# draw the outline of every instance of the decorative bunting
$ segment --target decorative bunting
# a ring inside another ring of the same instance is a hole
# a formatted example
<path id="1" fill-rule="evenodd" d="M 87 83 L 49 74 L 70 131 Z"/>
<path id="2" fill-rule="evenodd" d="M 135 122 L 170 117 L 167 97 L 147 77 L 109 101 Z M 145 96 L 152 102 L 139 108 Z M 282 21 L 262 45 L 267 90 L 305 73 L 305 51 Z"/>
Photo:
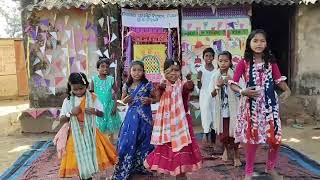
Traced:
<path id="1" fill-rule="evenodd" d="M 197 120 L 200 115 L 201 114 L 200 110 L 196 110 L 195 112 L 195 116 Z"/>
<path id="2" fill-rule="evenodd" d="M 69 60 L 70 65 L 74 64 L 75 58 L 76 57 L 70 57 Z"/>
<path id="3" fill-rule="evenodd" d="M 41 62 L 40 61 L 40 60 L 37 56 L 33 63 L 33 65 L 35 65 Z"/>
<path id="4" fill-rule="evenodd" d="M 85 29 L 88 30 L 92 25 L 90 21 L 86 22 L 86 24 Z"/>
<path id="5" fill-rule="evenodd" d="M 38 76 L 33 76 L 33 80 L 36 88 L 37 88 L 41 87 L 42 81 L 42 77 Z"/>
<path id="6" fill-rule="evenodd" d="M 117 36 L 113 33 L 111 38 L 110 43 L 117 39 Z"/>
<path id="7" fill-rule="evenodd" d="M 42 70 L 38 70 L 36 71 L 35 72 L 35 73 L 42 77 L 43 77 L 43 75 Z"/>
<path id="8" fill-rule="evenodd" d="M 60 110 L 56 108 L 49 108 L 48 111 L 52 114 L 53 118 L 57 118 L 59 116 L 60 112 Z"/>
<path id="9" fill-rule="evenodd" d="M 102 28 L 103 28 L 104 22 L 104 18 L 103 17 L 98 20 L 98 21 L 101 27 Z"/>
<path id="10" fill-rule="evenodd" d="M 109 44 L 110 40 L 109 42 L 109 37 L 104 37 L 104 43 L 105 45 Z"/>
<path id="11" fill-rule="evenodd" d="M 78 50 L 78 54 L 85 56 L 86 56 L 86 54 L 84 50 L 80 50 L 79 52 Z"/>
<path id="12" fill-rule="evenodd" d="M 231 22 L 227 23 L 227 25 L 233 29 L 235 29 L 235 22 Z"/>
<path id="13" fill-rule="evenodd" d="M 35 119 L 37 119 L 37 117 L 38 117 L 47 110 L 45 109 L 32 109 L 34 110 L 26 111 L 29 115 Z"/>
<path id="14" fill-rule="evenodd" d="M 56 94 L 55 89 L 55 87 L 53 86 L 51 87 L 49 87 L 50 92 L 54 95 Z"/>
<path id="15" fill-rule="evenodd" d="M 55 77 L 55 86 L 59 86 L 59 85 L 64 79 L 64 77 Z"/>
<path id="16" fill-rule="evenodd" d="M 52 55 L 46 55 L 47 58 L 51 65 L 52 61 Z"/>
<path id="17" fill-rule="evenodd" d="M 103 54 L 108 58 L 110 58 L 108 49 L 106 49 Z"/>
<path id="18" fill-rule="evenodd" d="M 47 19 L 42 19 L 44 20 L 40 20 L 40 24 L 47 26 L 49 26 L 49 20 Z"/>
<path id="19" fill-rule="evenodd" d="M 57 36 L 57 32 L 50 32 L 51 36 L 55 39 L 58 40 Z"/>
<path id="20" fill-rule="evenodd" d="M 46 86 L 46 87 L 50 87 L 50 80 L 48 79 L 44 79 Z"/>
<path id="21" fill-rule="evenodd" d="M 100 57 L 102 57 L 103 56 L 101 50 L 98 50 L 94 52 Z"/>
<path id="22" fill-rule="evenodd" d="M 65 26 L 66 25 L 68 24 L 69 16 L 67 14 L 64 18 L 65 22 Z"/>
<path id="23" fill-rule="evenodd" d="M 53 63 L 53 67 L 54 66 L 56 71 L 60 72 L 61 70 L 61 61 L 54 61 Z"/>
<path id="24" fill-rule="evenodd" d="M 111 19 L 111 23 L 116 22 L 118 21 L 113 17 L 109 18 Z"/>
<path id="25" fill-rule="evenodd" d="M 67 68 L 64 68 L 62 71 L 65 77 L 67 76 Z"/>

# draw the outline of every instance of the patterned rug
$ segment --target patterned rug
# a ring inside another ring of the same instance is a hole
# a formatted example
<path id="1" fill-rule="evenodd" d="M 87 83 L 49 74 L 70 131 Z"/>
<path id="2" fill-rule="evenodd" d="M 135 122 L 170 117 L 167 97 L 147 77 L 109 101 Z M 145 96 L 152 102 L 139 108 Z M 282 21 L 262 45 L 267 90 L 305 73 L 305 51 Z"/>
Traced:
<path id="1" fill-rule="evenodd" d="M 19 179 L 23 180 L 36 179 L 38 180 L 59 179 L 57 175 L 60 163 L 57 157 L 55 149 L 51 141 L 46 142 L 39 142 L 35 144 L 32 151 L 26 153 L 18 159 L 16 163 L 3 174 L 0 177 L 0 179 Z M 217 147 L 215 151 L 212 151 L 212 148 L 205 147 L 200 144 L 203 157 L 204 157 L 203 168 L 195 172 L 187 174 L 188 179 L 197 180 L 239 180 L 244 178 L 244 148 L 240 149 L 243 165 L 238 168 L 234 167 L 232 161 L 225 162 L 220 159 L 220 155 L 222 154 L 222 148 Z M 296 180 L 305 179 L 320 179 L 320 165 L 288 146 L 282 145 L 279 159 L 276 168 L 279 173 L 284 176 L 285 179 L 298 179 Z M 265 180 L 271 180 L 271 177 L 264 173 L 266 156 L 268 148 L 266 146 L 262 146 L 258 149 L 257 153 L 255 166 L 254 179 Z M 153 174 L 151 175 L 133 175 L 131 179 L 136 180 L 173 180 L 176 178 L 165 175 Z M 105 180 L 106 178 L 111 176 L 113 170 L 110 167 L 106 172 L 102 172 L 96 175 L 93 179 L 100 180 Z M 80 179 L 77 176 L 73 178 L 66 178 L 72 180 Z"/>

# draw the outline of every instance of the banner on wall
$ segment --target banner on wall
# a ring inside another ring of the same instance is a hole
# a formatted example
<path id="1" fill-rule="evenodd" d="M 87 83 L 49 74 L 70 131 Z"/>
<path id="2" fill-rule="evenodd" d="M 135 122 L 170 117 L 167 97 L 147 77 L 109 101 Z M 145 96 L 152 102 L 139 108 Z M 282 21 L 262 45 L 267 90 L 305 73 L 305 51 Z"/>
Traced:
<path id="1" fill-rule="evenodd" d="M 243 56 L 245 48 L 246 39 L 250 32 L 251 28 L 250 17 L 248 16 L 234 16 L 230 15 L 221 17 L 214 15 L 210 17 L 209 16 L 200 18 L 199 17 L 185 16 L 182 17 L 182 26 L 181 43 L 182 53 L 183 75 L 191 71 L 194 74 L 196 74 L 198 69 L 203 63 L 202 53 L 204 49 L 209 47 L 213 48 L 216 54 L 226 50 L 231 52 L 233 56 L 233 64 L 237 64 L 237 63 Z"/>
<path id="2" fill-rule="evenodd" d="M 155 82 L 160 82 L 162 78 L 163 67 L 162 67 L 166 58 L 166 46 L 163 44 L 142 44 L 144 45 L 138 44 L 133 45 L 134 51 L 134 60 L 138 60 L 143 62 L 144 64 L 147 79 L 150 81 Z"/>
<path id="3" fill-rule="evenodd" d="M 179 27 L 179 17 L 178 10 L 134 10 L 122 8 L 122 14 L 121 12 L 122 18 L 122 25 L 128 27 L 150 27 L 169 28 L 175 28 Z"/>

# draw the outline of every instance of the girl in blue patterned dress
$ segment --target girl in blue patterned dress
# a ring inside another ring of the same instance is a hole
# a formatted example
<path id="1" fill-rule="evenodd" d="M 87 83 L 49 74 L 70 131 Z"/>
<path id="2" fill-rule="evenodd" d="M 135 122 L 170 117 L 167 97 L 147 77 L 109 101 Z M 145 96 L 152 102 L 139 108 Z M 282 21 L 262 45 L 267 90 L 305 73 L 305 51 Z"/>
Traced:
<path id="1" fill-rule="evenodd" d="M 131 174 L 143 174 L 147 172 L 143 165 L 143 163 L 146 157 L 153 149 L 153 145 L 150 144 L 152 129 L 152 113 L 150 104 L 156 100 L 153 88 L 152 83 L 147 80 L 145 76 L 144 66 L 142 62 L 138 61 L 134 61 L 130 69 L 130 74 L 126 83 L 123 88 L 122 97 L 122 101 L 126 104 L 128 104 L 128 110 L 120 130 L 117 148 L 119 156 L 119 160 L 115 168 L 112 178 L 114 180 L 124 180 L 129 179 Z"/>
<path id="2" fill-rule="evenodd" d="M 102 103 L 103 105 L 104 115 L 105 116 L 96 118 L 96 122 L 97 126 L 101 132 L 106 133 L 110 135 L 110 140 L 113 141 L 114 139 L 114 134 L 117 133 L 121 125 L 121 122 L 119 114 L 117 112 L 116 95 L 117 89 L 115 81 L 113 76 L 109 75 L 109 69 L 110 63 L 111 62 L 106 59 L 102 58 L 97 62 L 97 69 L 99 74 L 92 77 L 92 90 L 94 91 L 98 98 Z"/>

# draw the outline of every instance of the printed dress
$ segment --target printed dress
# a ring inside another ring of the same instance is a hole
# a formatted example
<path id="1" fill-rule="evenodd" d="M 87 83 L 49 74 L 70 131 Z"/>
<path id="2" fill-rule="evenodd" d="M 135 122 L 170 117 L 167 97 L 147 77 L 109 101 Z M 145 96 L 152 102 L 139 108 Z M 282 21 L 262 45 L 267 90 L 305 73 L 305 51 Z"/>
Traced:
<path id="1" fill-rule="evenodd" d="M 263 143 L 274 144 L 281 144 L 281 123 L 279 113 L 279 106 L 277 94 L 275 90 L 275 85 L 287 79 L 281 75 L 277 64 L 273 64 L 269 63 L 267 68 L 265 63 L 253 64 L 251 67 L 249 63 L 242 59 L 237 66 L 235 73 L 234 78 L 231 82 L 237 84 L 241 76 L 243 76 L 247 87 L 254 87 L 261 90 L 261 94 L 257 99 L 249 98 L 245 96 L 241 98 L 239 112 L 237 116 L 237 121 L 235 133 L 236 142 L 240 142 L 252 144 L 259 144 Z"/>
<path id="2" fill-rule="evenodd" d="M 182 86 L 182 82 L 176 82 L 176 84 L 172 86 L 167 83 L 166 88 L 161 97 L 158 111 L 155 119 L 152 136 L 152 144 L 156 145 L 155 150 L 149 154 L 144 163 L 145 167 L 150 170 L 159 172 L 160 173 L 169 174 L 173 176 L 176 176 L 183 173 L 195 171 L 201 168 L 202 163 L 202 159 L 198 145 L 195 138 L 192 126 L 192 118 L 189 112 L 188 101 L 189 103 L 189 94 L 191 91 L 187 83 Z M 175 118 L 167 118 L 171 112 L 171 114 L 176 114 Z"/>
<path id="3" fill-rule="evenodd" d="M 211 95 L 211 88 L 209 87 L 211 80 L 212 82 L 212 77 L 215 71 L 216 70 L 208 71 L 203 65 L 200 70 L 202 73 L 201 82 L 202 86 L 200 90 L 199 101 L 201 115 L 201 119 L 202 127 L 204 131 L 204 133 L 208 133 L 213 129 L 214 119 L 214 101 Z"/>
<path id="4" fill-rule="evenodd" d="M 129 88 L 125 85 L 123 89 L 133 98 L 133 102 L 129 106 L 123 123 L 120 130 L 117 148 L 119 156 L 119 161 L 115 168 L 114 173 L 112 179 L 117 180 L 124 180 L 129 179 L 130 175 L 137 173 L 139 174 L 147 172 L 143 165 L 143 163 L 147 155 L 153 150 L 154 146 L 150 144 L 151 135 L 152 131 L 152 113 L 150 105 L 143 105 L 141 101 L 141 97 L 150 97 L 153 89 L 151 82 L 147 83 L 140 83 L 135 89 Z"/>
<path id="5" fill-rule="evenodd" d="M 71 124 L 67 135 L 67 139 L 65 152 L 62 157 L 59 173 L 59 177 L 65 177 L 80 176 L 85 179 L 93 176 L 97 172 L 105 170 L 116 163 L 117 157 L 116 150 L 110 142 L 95 126 L 95 118 L 89 118 L 89 116 L 84 113 L 87 106 L 86 97 L 76 97 L 72 96 L 69 101 L 66 97 L 63 103 L 61 112 L 60 116 L 65 115 L 70 112 L 72 108 L 76 106 L 80 106 L 81 112 L 77 117 L 71 118 L 70 123 Z M 102 106 L 98 99 L 93 95 L 92 96 L 93 102 L 92 106 L 97 109 L 101 111 L 102 110 Z M 91 93 L 87 92 L 87 97 L 91 96 Z"/>
<path id="6" fill-rule="evenodd" d="M 121 125 L 121 120 L 118 111 L 115 116 L 111 115 L 112 111 L 113 108 L 115 103 L 112 97 L 112 90 L 114 82 L 114 77 L 112 76 L 107 76 L 105 80 L 100 79 L 98 75 L 92 77 L 94 88 L 95 93 L 101 102 L 103 106 L 104 117 L 97 117 L 96 122 L 97 126 L 100 130 L 101 132 L 105 133 L 113 133 L 118 131 Z"/>

